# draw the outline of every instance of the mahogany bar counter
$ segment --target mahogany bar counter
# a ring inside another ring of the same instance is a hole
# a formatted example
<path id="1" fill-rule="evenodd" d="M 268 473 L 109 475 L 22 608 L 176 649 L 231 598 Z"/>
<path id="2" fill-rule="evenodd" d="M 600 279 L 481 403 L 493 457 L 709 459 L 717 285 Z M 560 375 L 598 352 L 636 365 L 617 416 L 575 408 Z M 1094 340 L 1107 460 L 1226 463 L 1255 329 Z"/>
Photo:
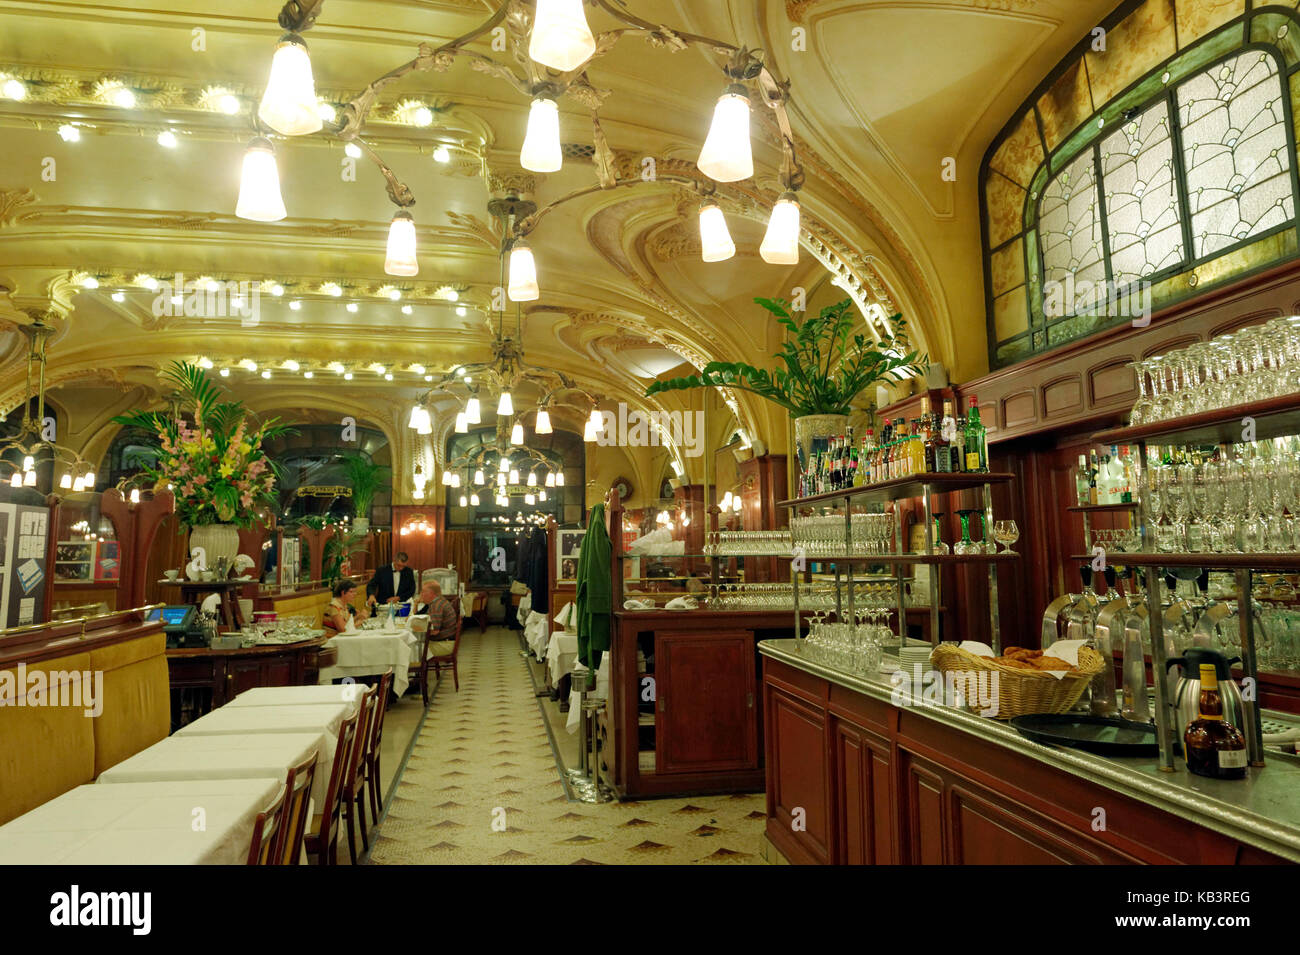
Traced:
<path id="1" fill-rule="evenodd" d="M 863 678 L 821 665 L 803 656 L 798 639 L 761 640 L 767 804 L 766 839 L 790 862 L 800 864 L 1271 864 L 1300 862 L 1300 760 L 1272 757 L 1241 781 L 1221 781 L 1190 775 L 1179 759 L 1172 774 L 1159 771 L 1156 757 L 1113 758 L 1031 742 L 1004 722 L 935 703 L 891 704 L 895 690 L 886 676 Z"/>

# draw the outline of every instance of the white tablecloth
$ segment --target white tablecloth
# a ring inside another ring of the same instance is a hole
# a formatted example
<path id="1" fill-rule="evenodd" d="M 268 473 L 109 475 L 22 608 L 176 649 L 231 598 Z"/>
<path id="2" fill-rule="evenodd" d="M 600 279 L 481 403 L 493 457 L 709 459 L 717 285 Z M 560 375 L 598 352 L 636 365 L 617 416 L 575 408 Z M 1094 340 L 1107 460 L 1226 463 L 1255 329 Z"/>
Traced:
<path id="1" fill-rule="evenodd" d="M 262 733 L 325 733 L 336 739 L 342 722 L 356 706 L 341 702 L 297 705 L 222 707 L 182 727 L 173 736 L 205 736 Z"/>
<path id="2" fill-rule="evenodd" d="M 563 676 L 572 672 L 578 653 L 578 639 L 576 633 L 557 631 L 551 634 L 546 654 L 552 687 L 557 686 Z"/>
<path id="3" fill-rule="evenodd" d="M 349 717 L 358 709 L 360 700 L 367 688 L 362 683 L 307 686 L 257 687 L 244 691 L 223 708 L 238 707 L 290 706 L 309 704 L 345 703 L 349 705 Z"/>
<path id="4" fill-rule="evenodd" d="M 189 865 L 196 864 L 243 864 L 246 860 L 256 815 L 273 801 L 285 781 L 280 777 L 128 783 L 110 786 L 86 785 L 73 789 L 0 827 L 0 862 L 7 864 L 114 865 L 133 864 Z"/>
<path id="5" fill-rule="evenodd" d="M 324 805 L 336 740 L 327 733 L 256 733 L 207 736 L 173 736 L 163 740 L 101 773 L 97 782 L 104 784 L 139 782 L 273 777 L 283 781 L 290 766 L 299 764 L 315 750 L 317 759 L 312 796 L 318 806 Z"/>
<path id="6" fill-rule="evenodd" d="M 336 665 L 320 670 L 318 682 L 326 685 L 337 678 L 371 676 L 384 672 L 391 665 L 394 671 L 393 690 L 400 699 L 409 684 L 408 669 L 412 659 L 412 644 L 419 645 L 414 635 L 409 629 L 393 631 L 360 631 L 354 634 L 340 633 L 323 646 L 338 648 Z"/>
<path id="7" fill-rule="evenodd" d="M 526 642 L 539 662 L 547 658 L 548 634 L 548 622 L 544 614 L 530 611 L 524 619 L 524 627 Z"/>

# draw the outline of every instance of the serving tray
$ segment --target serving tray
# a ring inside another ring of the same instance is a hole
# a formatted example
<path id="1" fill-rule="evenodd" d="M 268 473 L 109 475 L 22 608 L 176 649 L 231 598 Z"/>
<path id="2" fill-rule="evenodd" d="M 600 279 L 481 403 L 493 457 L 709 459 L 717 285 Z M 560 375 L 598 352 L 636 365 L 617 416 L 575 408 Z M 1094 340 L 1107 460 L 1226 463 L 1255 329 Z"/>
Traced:
<path id="1" fill-rule="evenodd" d="M 1121 718 L 1063 714 L 1030 714 L 1014 717 L 1009 721 L 1010 725 L 1027 738 L 1040 743 L 1064 746 L 1110 756 L 1153 756 L 1159 754 L 1155 724 L 1130 721 Z"/>

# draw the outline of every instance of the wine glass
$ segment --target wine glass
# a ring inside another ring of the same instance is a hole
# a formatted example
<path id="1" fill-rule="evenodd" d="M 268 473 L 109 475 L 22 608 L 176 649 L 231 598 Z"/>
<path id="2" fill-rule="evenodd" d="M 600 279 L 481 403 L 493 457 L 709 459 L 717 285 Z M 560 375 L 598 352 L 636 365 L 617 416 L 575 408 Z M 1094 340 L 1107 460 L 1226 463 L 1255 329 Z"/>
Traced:
<path id="1" fill-rule="evenodd" d="M 994 522 L 993 529 L 993 539 L 1004 548 L 1003 553 L 1015 553 L 1012 549 L 1012 545 L 1018 541 L 1019 535 L 1018 526 L 1014 520 L 999 520 Z"/>

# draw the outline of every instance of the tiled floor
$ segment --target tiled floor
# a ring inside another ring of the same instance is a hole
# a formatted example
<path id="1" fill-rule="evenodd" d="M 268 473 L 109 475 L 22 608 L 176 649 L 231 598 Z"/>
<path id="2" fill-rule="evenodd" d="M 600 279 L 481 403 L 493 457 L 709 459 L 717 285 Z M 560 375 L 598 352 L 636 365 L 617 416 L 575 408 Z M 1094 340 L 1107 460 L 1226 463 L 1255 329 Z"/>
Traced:
<path id="1" fill-rule="evenodd" d="M 598 804 L 571 802 L 566 794 L 517 635 L 502 628 L 490 628 L 485 635 L 467 634 L 461 645 L 461 687 L 458 694 L 447 677 L 441 682 L 368 858 L 372 864 L 609 864 L 758 863 L 764 800 L 761 794 Z M 562 752 L 571 758 L 577 746 L 559 724 L 554 731 Z"/>

